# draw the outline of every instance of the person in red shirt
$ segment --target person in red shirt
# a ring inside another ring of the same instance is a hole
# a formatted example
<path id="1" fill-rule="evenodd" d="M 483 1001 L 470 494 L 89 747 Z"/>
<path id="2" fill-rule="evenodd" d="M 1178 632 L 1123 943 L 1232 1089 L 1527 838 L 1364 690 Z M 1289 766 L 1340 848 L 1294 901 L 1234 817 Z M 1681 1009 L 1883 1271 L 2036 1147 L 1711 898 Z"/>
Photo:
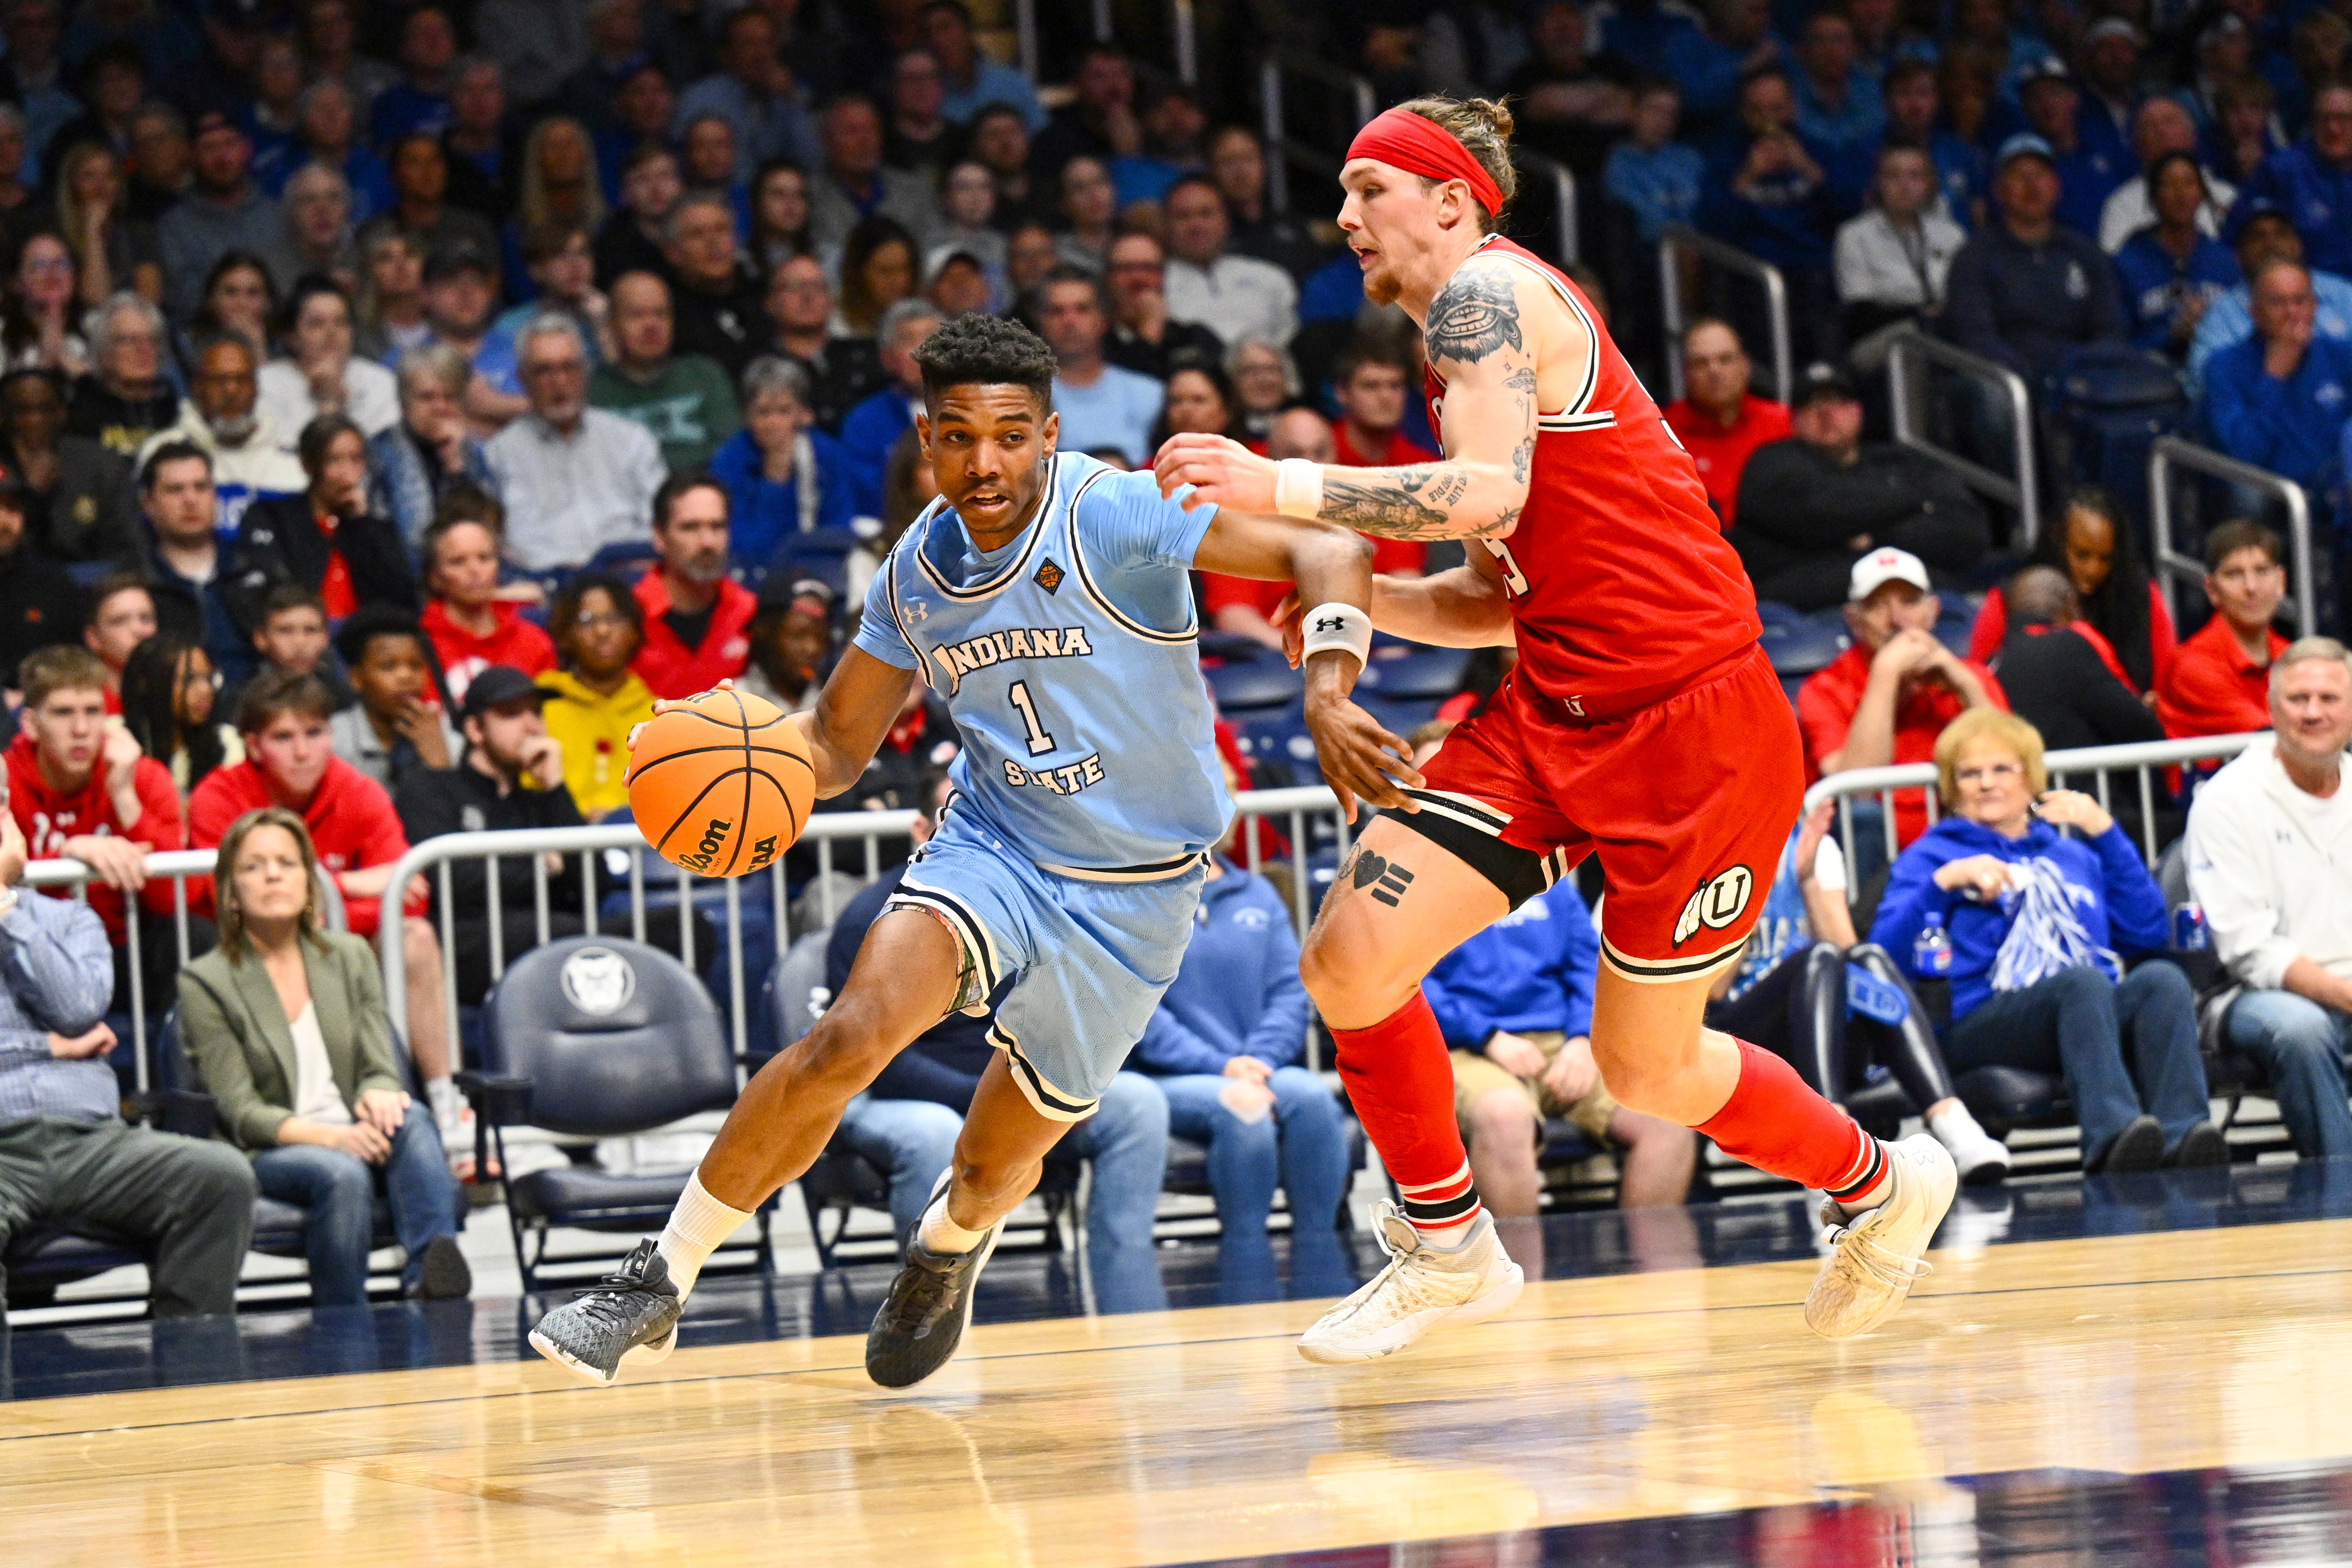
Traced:
<path id="1" fill-rule="evenodd" d="M 552 640 L 542 628 L 523 619 L 518 604 L 499 597 L 498 579 L 500 543 L 495 522 L 468 510 L 446 511 L 427 529 L 423 544 L 425 585 L 429 597 L 419 621 L 434 645 L 451 703 L 462 704 L 464 691 L 478 670 L 501 664 L 534 678 L 558 666 Z"/>
<path id="2" fill-rule="evenodd" d="M 102 668 L 105 710 L 110 714 L 120 713 L 120 678 L 132 650 L 158 631 L 158 620 L 152 592 L 134 574 L 113 573 L 94 585 L 83 637 L 83 644 Z"/>
<path id="3" fill-rule="evenodd" d="M 300 816 L 313 838 L 318 860 L 342 897 L 349 930 L 357 936 L 374 937 L 394 865 L 411 847 L 391 800 L 382 786 L 334 754 L 330 724 L 335 703 L 325 683 L 314 676 L 271 670 L 257 678 L 245 695 L 237 719 L 247 753 L 243 762 L 216 768 L 193 794 L 188 805 L 190 838 L 195 847 L 215 847 L 242 814 L 267 805 L 283 806 Z M 423 918 L 425 889 L 420 878 L 405 892 L 403 911 L 411 1051 L 445 1133 L 456 1124 L 459 1106 L 448 1080 L 451 1064 L 439 943 L 431 923 Z M 207 885 L 202 900 L 208 913 L 211 895 Z"/>
<path id="4" fill-rule="evenodd" d="M 1845 616 L 1853 641 L 1840 658 L 1810 678 L 1800 689 L 1796 703 L 1810 779 L 1857 769 L 1932 761 L 1937 737 L 1958 713 L 1985 705 L 2007 710 L 2007 700 L 1993 674 L 1979 663 L 1953 656 L 1933 635 L 1938 609 L 1925 564 L 1908 552 L 1889 547 L 1864 555 L 1853 568 Z M 1895 795 L 1896 840 L 1906 846 L 1927 829 L 1925 793 L 1913 788 Z M 1857 853 L 1884 841 L 1871 833 L 1857 832 Z"/>
<path id="5" fill-rule="evenodd" d="M 1727 531 L 1734 524 L 1738 481 L 1749 457 L 1759 446 L 1790 437 L 1790 415 L 1785 405 L 1752 395 L 1749 390 L 1754 367 L 1735 331 L 1721 320 L 1702 317 L 1685 331 L 1682 347 L 1685 396 L 1664 409 L 1664 420 L 1693 459 L 1709 500 Z"/>
<path id="6" fill-rule="evenodd" d="M 2207 537 L 2204 590 L 2215 611 L 2203 626 L 2180 645 L 2158 694 L 2158 712 L 2168 736 L 2180 738 L 2262 731 L 2271 727 L 2268 695 L 2270 666 L 2289 644 L 2271 626 L 2288 588 L 2282 540 L 2272 530 L 2246 520 L 2217 526 Z"/>
<path id="7" fill-rule="evenodd" d="M 1346 467 L 1398 467 L 1435 461 L 1436 455 L 1411 441 L 1402 432 L 1409 373 L 1407 365 L 1373 346 L 1359 342 L 1341 353 L 1334 368 L 1333 387 L 1341 413 L 1331 424 L 1332 455 L 1326 461 Z M 1381 574 L 1419 575 L 1423 569 L 1426 545 L 1419 542 L 1374 537 L 1374 571 Z"/>
<path id="8" fill-rule="evenodd" d="M 171 928 L 174 907 L 172 883 L 145 876 L 145 854 L 184 846 L 179 801 L 167 767 L 145 755 L 127 730 L 107 719 L 108 671 L 86 650 L 59 645 L 36 651 L 21 666 L 20 730 L 7 749 L 8 805 L 34 858 L 79 858 L 94 873 L 87 896 L 116 949 L 116 1003 L 128 1009 L 127 898 L 137 895 L 142 910 L 141 942 L 144 1000 L 152 1010 L 168 1005 L 178 951 Z M 70 889 L 56 888 L 52 896 L 69 896 Z"/>
<path id="9" fill-rule="evenodd" d="M 657 700 L 677 700 L 706 690 L 745 671 L 751 656 L 750 625 L 757 612 L 756 595 L 728 576 L 729 497 L 706 471 L 671 476 L 654 499 L 654 541 L 660 559 L 637 583 L 634 595 L 643 610 L 646 636 L 633 666 Z"/>

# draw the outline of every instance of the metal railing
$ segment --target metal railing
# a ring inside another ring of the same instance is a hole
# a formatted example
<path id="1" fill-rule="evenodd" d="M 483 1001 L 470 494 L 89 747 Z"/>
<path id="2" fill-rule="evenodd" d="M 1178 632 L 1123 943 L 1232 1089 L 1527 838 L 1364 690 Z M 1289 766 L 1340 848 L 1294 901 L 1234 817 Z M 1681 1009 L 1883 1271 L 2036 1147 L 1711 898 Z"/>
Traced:
<path id="1" fill-rule="evenodd" d="M 2019 520 L 2018 548 L 2030 549 L 2038 534 L 2039 505 L 2031 392 L 2023 377 L 2000 364 L 1918 331 L 1896 334 L 1891 342 L 1887 363 L 1894 439 L 1955 471 L 1972 487 L 2015 510 Z M 2009 402 L 2014 437 L 2013 471 L 2003 475 L 1935 442 L 1921 429 L 1920 386 L 1914 379 L 1915 367 L 1924 376 L 1925 364 L 1935 364 L 1997 389 Z"/>
<path id="2" fill-rule="evenodd" d="M 2062 787 L 2068 777 L 2087 773 L 2095 780 L 2094 791 L 2103 808 L 2112 811 L 2110 774 L 2128 770 L 2136 773 L 2143 854 L 2153 868 L 2162 849 L 2156 840 L 2156 770 L 2178 765 L 2234 757 L 2266 731 L 2066 750 L 2048 752 L 2043 759 L 2053 787 Z M 1885 849 L 1890 862 L 1898 852 L 1895 795 L 1916 788 L 1925 795 L 1926 819 L 1931 826 L 1939 816 L 1936 765 L 1925 763 L 1850 770 L 1826 776 L 1805 792 L 1803 809 L 1809 813 L 1823 800 L 1839 803 L 1838 839 L 1852 867 L 1855 847 L 1853 805 L 1856 798 L 1874 795 L 1882 807 Z M 1848 876 L 1848 898 L 1851 902 L 1861 897 L 1860 878 Z"/>
<path id="3" fill-rule="evenodd" d="M 1658 250 L 1667 371 L 1672 401 L 1683 398 L 1685 389 L 1679 342 L 1689 319 L 1682 292 L 1682 268 L 1677 254 L 1686 250 L 1706 263 L 1757 281 L 1765 296 L 1776 396 L 1786 401 L 1794 384 L 1787 285 L 1780 269 L 1756 256 L 1683 225 L 1672 225 L 1661 236 Z"/>
<path id="4" fill-rule="evenodd" d="M 1549 180 L 1553 186 L 1557 211 L 1556 243 L 1563 269 L 1576 266 L 1580 258 L 1580 240 L 1578 218 L 1578 188 L 1574 174 L 1566 165 L 1542 154 L 1517 148 L 1512 156 L 1521 169 Z"/>
<path id="5" fill-rule="evenodd" d="M 2205 572 L 2204 561 L 2174 549 L 2172 473 L 2176 466 L 2274 497 L 2285 507 L 2292 561 L 2292 584 L 2298 629 L 2306 636 L 2317 629 L 2313 553 L 2311 507 L 2305 489 L 2293 481 L 2172 435 L 2158 438 L 2149 456 L 2149 515 L 2154 563 L 2168 609 L 2178 625 L 2181 615 L 2174 588 L 2180 580 L 2201 585 Z"/>
<path id="6" fill-rule="evenodd" d="M 1274 211 L 1286 215 L 1290 210 L 1289 174 L 1293 165 L 1317 175 L 1335 179 L 1343 163 L 1340 156 L 1292 136 L 1286 79 L 1292 76 L 1350 96 L 1353 116 L 1349 133 L 1370 120 L 1376 111 L 1376 97 L 1370 79 L 1322 60 L 1286 51 L 1275 51 L 1260 66 L 1260 89 L 1264 142 L 1267 153 L 1268 202 Z"/>
<path id="7" fill-rule="evenodd" d="M 1198 51 L 1195 0 L 1171 0 L 1171 5 L 1174 62 L 1179 80 L 1189 87 L 1198 80 Z"/>
<path id="8" fill-rule="evenodd" d="M 1019 67 L 1033 86 L 1040 81 L 1041 57 L 1035 0 L 1014 0 L 1013 8 Z"/>
<path id="9" fill-rule="evenodd" d="M 414 847 L 394 865 L 388 889 L 405 889 L 420 876 L 436 885 L 446 1021 L 453 1042 L 458 1034 L 457 918 L 452 892 L 453 868 L 461 862 L 481 863 L 484 880 L 488 973 L 494 984 L 508 965 L 500 861 L 527 857 L 531 863 L 534 946 L 552 936 L 550 856 L 580 858 L 580 920 L 584 931 L 647 940 L 647 888 L 674 889 L 680 910 L 678 955 L 689 969 L 698 969 L 693 921 L 683 917 L 688 906 L 715 900 L 716 938 L 726 959 L 733 1047 L 740 1058 L 749 1043 L 744 914 L 748 900 L 765 903 L 772 913 L 773 959 L 781 960 L 790 946 L 792 893 L 782 864 L 740 879 L 697 879 L 656 858 L 635 826 L 625 825 L 443 835 Z M 908 836 L 915 812 L 824 812 L 814 816 L 799 841 L 814 848 L 817 872 L 803 892 L 816 900 L 812 929 L 832 926 L 837 911 L 835 874 L 848 874 L 868 883 L 882 873 L 881 844 Z M 1293 851 L 1292 902 L 1295 923 L 1303 933 L 1310 907 L 1307 846 L 1318 841 L 1315 819 L 1338 816 L 1336 798 L 1320 785 L 1242 794 L 1236 800 L 1240 815 L 1286 826 Z M 408 1026 L 407 962 L 401 921 L 386 919 L 377 937 L 388 1011 L 395 1030 L 405 1038 Z M 1258 835 L 1244 833 L 1244 862 L 1253 872 L 1263 868 Z M 845 843 L 863 847 L 859 870 L 845 873 L 835 852 Z M 616 898 L 626 881 L 627 914 L 600 915 L 599 902 Z M 1343 854 L 1349 835 L 1344 822 L 1331 835 Z"/>
<path id="10" fill-rule="evenodd" d="M 145 996 L 144 942 L 142 893 L 123 893 L 125 942 L 131 1007 L 131 1026 L 136 1088 L 143 1092 L 152 1086 L 152 1058 L 147 1026 L 150 999 Z M 174 940 L 178 963 L 184 966 L 192 955 L 189 878 L 209 879 L 218 859 L 215 849 L 150 852 L 144 861 L 149 882 L 169 879 L 173 889 Z M 51 858 L 28 862 L 19 885 L 28 889 L 72 888 L 74 898 L 86 903 L 91 868 L 76 858 Z M 152 1007 L 158 1015 L 170 1004 L 167 1000 Z"/>

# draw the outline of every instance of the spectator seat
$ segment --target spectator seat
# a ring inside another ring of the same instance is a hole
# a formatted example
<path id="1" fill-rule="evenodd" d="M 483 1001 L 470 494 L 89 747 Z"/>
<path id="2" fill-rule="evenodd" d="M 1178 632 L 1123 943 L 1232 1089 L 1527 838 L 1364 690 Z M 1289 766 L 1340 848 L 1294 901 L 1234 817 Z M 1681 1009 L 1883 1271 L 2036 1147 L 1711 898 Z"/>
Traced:
<path id="1" fill-rule="evenodd" d="M 1304 690 L 1303 678 L 1285 663 L 1266 660 L 1221 666 L 1203 671 L 1221 710 L 1229 718 L 1236 718 L 1241 713 L 1286 709 L 1300 702 Z"/>
<path id="2" fill-rule="evenodd" d="M 1441 702 L 1460 689 L 1475 651 L 1467 648 L 1421 648 L 1392 658 L 1375 658 L 1362 671 L 1356 689 L 1392 702 L 1424 700 Z"/>
<path id="3" fill-rule="evenodd" d="M 700 981 L 673 956 L 627 939 L 602 935 L 566 938 L 535 948 L 515 961 L 484 1001 L 486 1071 L 458 1075 L 483 1132 L 505 1168 L 504 1129 L 520 1123 L 573 1138 L 619 1138 L 645 1134 L 696 1113 L 727 1109 L 738 1093 L 737 1071 L 724 1023 Z M 664 1225 L 691 1173 L 623 1174 L 566 1164 L 509 1180 L 507 1208 L 524 1289 L 538 1289 L 538 1271 L 551 1260 L 547 1235 L 556 1226 L 635 1236 Z M 772 1270 L 768 1237 L 773 1198 L 759 1209 L 760 1269 Z"/>

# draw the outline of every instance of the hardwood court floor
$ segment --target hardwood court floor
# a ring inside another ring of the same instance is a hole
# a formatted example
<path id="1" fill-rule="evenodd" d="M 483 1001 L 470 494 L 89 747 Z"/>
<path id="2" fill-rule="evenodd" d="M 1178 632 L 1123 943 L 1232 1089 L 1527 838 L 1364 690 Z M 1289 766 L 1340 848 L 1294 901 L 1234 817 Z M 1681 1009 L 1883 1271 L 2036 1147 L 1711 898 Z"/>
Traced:
<path id="1" fill-rule="evenodd" d="M 1942 1521 L 1972 1532 L 1969 1494 L 1946 1479 L 2067 1471 L 2115 1479 L 2352 1458 L 2352 1219 L 2008 1245 L 1937 1258 L 1938 1268 L 1885 1331 L 1839 1345 L 1809 1335 L 1797 1310 L 1812 1269 L 1797 1262 L 1533 1283 L 1511 1315 L 1391 1361 L 1347 1371 L 1307 1366 L 1290 1344 L 1318 1309 L 1304 1302 L 975 1328 L 964 1358 L 916 1394 L 887 1395 L 866 1384 L 854 1338 L 689 1348 L 614 1391 L 583 1389 L 540 1361 L 76 1396 L 0 1405 L 0 1559 L 14 1568 L 149 1563 L 649 1563 L 1128 1565 L 1293 1553 L 1792 1505 L 1872 1502 L 1908 1521 L 1900 1552 L 1799 1552 L 1780 1562 L 1990 1561 L 1927 1551 Z M 2295 1553 L 2305 1563 L 2352 1558 L 2341 1481 L 2331 1479 L 2330 1549 Z M 1395 1561 L 1510 1561 L 1493 1550 Z"/>

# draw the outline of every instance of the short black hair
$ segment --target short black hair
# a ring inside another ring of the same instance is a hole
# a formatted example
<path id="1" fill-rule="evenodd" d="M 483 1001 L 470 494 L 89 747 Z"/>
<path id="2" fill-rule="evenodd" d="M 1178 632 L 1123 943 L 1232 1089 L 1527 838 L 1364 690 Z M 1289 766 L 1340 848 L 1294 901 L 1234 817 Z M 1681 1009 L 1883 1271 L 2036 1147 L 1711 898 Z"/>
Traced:
<path id="1" fill-rule="evenodd" d="M 709 489 L 717 493 L 731 512 L 731 497 L 725 484 L 706 468 L 693 468 L 670 473 L 657 489 L 651 502 L 651 525 L 656 532 L 666 531 L 671 521 L 675 505 L 686 495 L 698 489 Z"/>
<path id="2" fill-rule="evenodd" d="M 204 448 L 184 438 L 175 438 L 166 442 L 149 454 L 140 469 L 139 482 L 142 492 L 151 493 L 156 489 L 162 468 L 168 464 L 193 460 L 203 463 L 209 478 L 213 470 L 213 458 Z"/>
<path id="3" fill-rule="evenodd" d="M 335 651 L 348 668 L 355 669 L 364 662 L 370 644 L 382 637 L 402 637 L 414 641 L 430 666 L 432 659 L 427 637 L 416 617 L 389 605 L 362 605 L 341 622 L 332 640 Z"/>
<path id="4" fill-rule="evenodd" d="M 973 312 L 941 325 L 914 351 L 913 357 L 922 374 L 926 402 L 935 408 L 940 395 L 953 386 L 976 384 L 1017 385 L 1030 392 L 1041 404 L 1050 404 L 1057 363 L 1050 348 L 1030 329 L 1008 319 Z"/>
<path id="5" fill-rule="evenodd" d="M 2252 520 L 2239 519 L 2218 525 L 2207 536 L 2205 543 L 2205 566 L 2209 574 L 2218 574 L 2230 556 L 2244 549 L 2260 550 L 2273 567 L 2285 565 L 2284 542 L 2277 532 Z"/>
<path id="6" fill-rule="evenodd" d="M 324 620 L 326 614 L 323 598 L 318 592 L 299 582 L 289 580 L 278 583 L 270 587 L 261 600 L 254 623 L 256 631 L 266 629 L 270 620 L 278 615 L 294 610 L 307 610 L 319 614 Z"/>

